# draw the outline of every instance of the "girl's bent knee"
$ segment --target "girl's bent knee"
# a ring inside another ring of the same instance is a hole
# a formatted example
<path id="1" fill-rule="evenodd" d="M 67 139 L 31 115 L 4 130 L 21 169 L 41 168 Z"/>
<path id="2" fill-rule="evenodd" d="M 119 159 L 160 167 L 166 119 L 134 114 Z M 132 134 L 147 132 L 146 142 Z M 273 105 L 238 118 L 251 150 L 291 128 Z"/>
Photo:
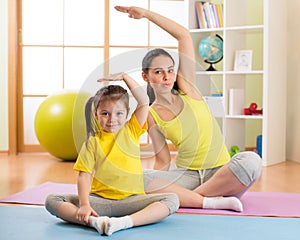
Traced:
<path id="1" fill-rule="evenodd" d="M 48 195 L 45 201 L 45 206 L 46 210 L 52 214 L 52 215 L 57 216 L 57 212 L 60 205 L 64 202 L 62 196 L 53 194 L 49 194 L 51 195 Z"/>
<path id="2" fill-rule="evenodd" d="M 167 193 L 165 194 L 166 196 L 161 202 L 165 204 L 169 209 L 170 213 L 171 214 L 175 213 L 178 209 L 180 205 L 179 199 L 177 195 L 178 194 L 172 193 Z"/>

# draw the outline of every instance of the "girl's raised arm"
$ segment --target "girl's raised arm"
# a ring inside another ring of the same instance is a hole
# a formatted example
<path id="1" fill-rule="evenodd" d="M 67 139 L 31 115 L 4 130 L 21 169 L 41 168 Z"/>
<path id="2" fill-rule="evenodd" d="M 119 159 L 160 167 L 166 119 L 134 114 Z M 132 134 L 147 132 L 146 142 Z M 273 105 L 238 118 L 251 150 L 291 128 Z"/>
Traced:
<path id="1" fill-rule="evenodd" d="M 107 81 L 124 81 L 133 95 L 137 102 L 137 106 L 134 112 L 137 119 L 141 127 L 144 126 L 145 122 L 147 121 L 149 106 L 149 99 L 146 93 L 142 87 L 131 77 L 128 74 L 124 73 L 116 73 L 118 74 L 113 74 L 108 77 L 104 78 L 98 80 L 98 82 Z"/>

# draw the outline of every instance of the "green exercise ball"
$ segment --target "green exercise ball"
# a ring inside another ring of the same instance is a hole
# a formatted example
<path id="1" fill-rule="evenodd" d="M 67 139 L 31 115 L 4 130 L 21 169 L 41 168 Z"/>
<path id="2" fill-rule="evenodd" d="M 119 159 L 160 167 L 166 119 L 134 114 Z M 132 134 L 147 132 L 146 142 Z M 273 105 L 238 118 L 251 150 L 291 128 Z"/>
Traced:
<path id="1" fill-rule="evenodd" d="M 63 160 L 76 160 L 79 151 L 85 139 L 86 132 L 85 123 L 84 110 L 85 104 L 90 95 L 86 93 L 81 93 L 73 91 L 67 91 L 65 90 L 49 96 L 41 103 L 36 113 L 34 125 L 37 138 L 42 146 L 52 155 Z"/>

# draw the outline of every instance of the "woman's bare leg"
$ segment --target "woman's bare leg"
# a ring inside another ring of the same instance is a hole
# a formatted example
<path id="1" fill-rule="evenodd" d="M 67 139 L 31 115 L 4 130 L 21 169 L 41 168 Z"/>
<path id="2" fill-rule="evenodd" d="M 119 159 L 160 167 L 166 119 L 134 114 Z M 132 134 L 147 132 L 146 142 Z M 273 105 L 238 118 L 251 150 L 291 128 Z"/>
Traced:
<path id="1" fill-rule="evenodd" d="M 195 189 L 193 190 L 196 192 L 201 195 L 208 197 L 221 196 L 231 196 L 244 190 L 248 187 L 246 186 L 240 182 L 238 178 L 234 175 L 230 168 L 226 165 L 225 165 L 219 169 L 210 179 Z"/>
<path id="2" fill-rule="evenodd" d="M 169 181 L 161 179 L 154 179 L 153 181 L 148 184 L 146 191 L 148 193 L 163 193 L 170 192 L 175 193 L 178 195 L 181 207 L 183 207 L 202 208 L 203 199 L 202 195 L 198 193 L 179 186 L 175 184 L 169 182 Z"/>
<path id="3" fill-rule="evenodd" d="M 181 207 L 200 208 L 224 209 L 228 209 L 236 211 L 243 211 L 243 206 L 239 199 L 235 197 L 227 197 L 225 198 L 220 195 L 217 197 L 207 197 L 197 192 L 186 189 L 177 185 L 161 179 L 155 179 L 148 184 L 146 191 L 149 193 L 155 193 L 172 192 L 177 194 L 179 198 L 180 204 Z"/>

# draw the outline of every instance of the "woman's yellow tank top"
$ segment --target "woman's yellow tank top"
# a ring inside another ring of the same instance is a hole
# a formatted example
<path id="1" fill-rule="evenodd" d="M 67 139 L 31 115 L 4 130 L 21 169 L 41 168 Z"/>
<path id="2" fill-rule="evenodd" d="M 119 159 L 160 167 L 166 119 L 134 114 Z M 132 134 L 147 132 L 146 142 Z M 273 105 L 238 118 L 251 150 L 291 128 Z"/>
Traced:
<path id="1" fill-rule="evenodd" d="M 175 146 L 178 152 L 176 159 L 176 166 L 193 170 L 199 170 L 212 168 L 224 165 L 230 160 L 230 157 L 227 149 L 219 126 L 216 120 L 212 115 L 206 104 L 203 100 L 195 100 L 183 94 L 179 94 L 184 103 L 184 107 L 177 117 L 169 121 L 163 121 L 151 107 L 150 111 L 155 121 L 165 138 L 170 140 Z"/>

